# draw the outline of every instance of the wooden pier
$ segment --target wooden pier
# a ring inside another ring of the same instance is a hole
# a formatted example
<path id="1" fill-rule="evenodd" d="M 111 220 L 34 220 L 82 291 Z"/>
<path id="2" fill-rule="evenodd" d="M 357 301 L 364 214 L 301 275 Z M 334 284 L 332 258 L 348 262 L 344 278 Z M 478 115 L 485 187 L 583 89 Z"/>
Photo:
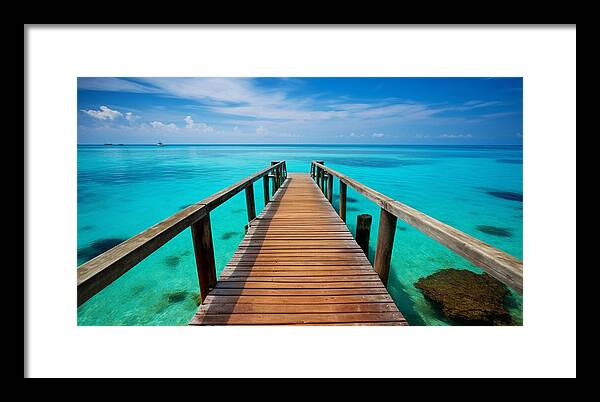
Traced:
<path id="1" fill-rule="evenodd" d="M 230 261 L 223 271 L 215 287 L 208 295 L 190 323 L 196 325 L 235 324 L 297 324 L 358 325 L 363 324 L 406 325 L 406 321 L 395 305 L 379 277 L 345 225 L 326 198 L 308 174 L 290 174 L 273 199 L 256 219 L 250 223 L 248 232 Z"/>
<path id="2" fill-rule="evenodd" d="M 343 174 L 325 166 L 323 161 L 312 161 L 309 173 L 288 173 L 285 161 L 273 161 L 270 166 L 182 210 L 80 266 L 77 271 L 77 304 L 81 305 L 182 231 L 190 226 L 197 267 L 201 305 L 189 324 L 196 325 L 408 325 L 386 290 L 390 268 L 397 219 L 401 219 L 482 269 L 518 292 L 523 293 L 523 263 L 512 256 L 368 187 Z M 210 212 L 241 191 L 245 191 L 248 220 L 247 234 L 217 280 L 210 217 Z M 367 258 L 370 216 L 359 216 L 358 244 L 346 225 L 346 202 L 348 185 L 381 207 L 373 267 Z M 254 183 L 261 179 L 266 207 L 257 217 L 255 208 Z M 333 178 L 339 179 L 339 216 L 333 207 Z"/>

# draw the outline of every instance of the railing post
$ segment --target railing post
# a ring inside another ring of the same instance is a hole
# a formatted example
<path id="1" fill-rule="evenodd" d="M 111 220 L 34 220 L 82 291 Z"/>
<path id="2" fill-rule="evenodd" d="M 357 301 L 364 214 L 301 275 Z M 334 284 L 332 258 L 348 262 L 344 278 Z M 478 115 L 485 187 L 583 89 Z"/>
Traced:
<path id="1" fill-rule="evenodd" d="M 317 183 L 322 192 L 323 190 L 324 192 L 324 175 L 325 173 L 323 169 L 319 167 L 317 167 Z M 324 161 L 320 160 L 316 161 L 314 161 L 322 165 L 324 165 Z"/>
<path id="2" fill-rule="evenodd" d="M 388 276 L 389 276 L 390 265 L 397 219 L 397 217 L 382 208 L 380 213 L 380 217 L 377 242 L 376 251 L 374 262 L 374 269 L 378 274 L 384 285 L 387 285 Z"/>
<path id="3" fill-rule="evenodd" d="M 363 251 L 368 258 L 369 243 L 370 237 L 370 231 L 372 220 L 372 216 L 368 214 L 362 214 L 357 216 L 356 233 L 356 241 Z"/>
<path id="4" fill-rule="evenodd" d="M 277 191 L 277 180 L 276 169 L 270 172 L 269 175 L 273 180 L 272 191 L 272 196 L 274 196 L 276 191 Z M 271 165 L 274 165 L 278 162 L 276 161 L 271 161 Z"/>
<path id="5" fill-rule="evenodd" d="M 282 166 L 280 166 L 275 170 L 277 170 L 277 174 L 278 188 L 281 187 L 283 180 L 283 170 Z"/>
<path id="6" fill-rule="evenodd" d="M 346 213 L 347 187 L 346 183 L 345 183 L 340 180 L 339 182 L 340 187 L 339 208 L 339 214 L 341 218 L 345 223 L 346 221 Z"/>
<path id="7" fill-rule="evenodd" d="M 264 177 L 263 175 L 263 184 L 264 198 L 264 202 L 265 206 L 269 203 L 270 199 L 269 190 L 269 176 L 267 173 Z"/>
<path id="8" fill-rule="evenodd" d="M 328 173 L 327 192 L 327 197 L 330 203 L 331 204 L 332 204 L 333 194 L 333 184 L 334 178 L 333 180 L 333 175 L 329 174 Z"/>
<path id="9" fill-rule="evenodd" d="M 246 187 L 245 194 L 246 192 L 246 198 L 247 210 L 248 220 L 249 222 L 256 218 L 255 203 L 254 196 L 253 185 L 251 182 L 250 185 Z"/>
<path id="10" fill-rule="evenodd" d="M 200 219 L 191 225 L 192 238 L 195 255 L 200 291 L 200 298 L 203 303 L 210 290 L 216 286 L 216 274 L 214 252 L 211 229 L 210 216 L 208 213 L 206 216 Z"/>

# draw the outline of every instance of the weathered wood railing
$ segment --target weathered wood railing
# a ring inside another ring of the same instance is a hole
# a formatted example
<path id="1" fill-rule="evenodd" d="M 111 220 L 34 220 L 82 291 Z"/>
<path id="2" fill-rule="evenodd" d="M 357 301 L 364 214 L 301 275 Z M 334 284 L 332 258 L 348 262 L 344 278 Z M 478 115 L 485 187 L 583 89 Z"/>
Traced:
<path id="1" fill-rule="evenodd" d="M 256 216 L 253 183 L 263 177 L 264 203 L 270 202 L 269 187 L 269 180 L 272 179 L 273 195 L 281 185 L 287 176 L 286 161 L 275 161 L 268 167 L 204 199 L 180 211 L 78 267 L 77 272 L 77 300 L 78 306 L 83 303 L 106 287 L 185 229 L 191 226 L 191 230 L 200 287 L 200 296 L 203 301 L 210 290 L 216 285 L 216 272 L 210 220 L 210 212 L 241 191 L 245 189 L 248 218 L 251 222 Z"/>
<path id="2" fill-rule="evenodd" d="M 463 257 L 472 263 L 520 293 L 523 293 L 523 268 L 522 261 L 473 237 L 439 221 L 419 211 L 382 194 L 343 174 L 325 166 L 323 161 L 312 161 L 311 166 L 311 175 L 324 193 L 329 201 L 332 202 L 333 184 L 333 176 L 340 180 L 339 215 L 346 222 L 346 202 L 347 186 L 349 186 L 381 207 L 374 266 L 382 281 L 386 285 L 389 273 L 396 223 L 399 218 Z"/>

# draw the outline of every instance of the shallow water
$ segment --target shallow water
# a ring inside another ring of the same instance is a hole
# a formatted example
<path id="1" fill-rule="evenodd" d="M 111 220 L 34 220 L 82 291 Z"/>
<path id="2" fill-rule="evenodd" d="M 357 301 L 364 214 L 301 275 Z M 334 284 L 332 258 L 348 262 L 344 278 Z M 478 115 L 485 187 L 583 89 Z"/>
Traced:
<path id="1" fill-rule="evenodd" d="M 289 172 L 309 172 L 311 160 L 317 159 L 367 185 L 509 253 L 522 259 L 522 148 L 509 146 L 497 147 L 398 146 L 198 145 L 166 146 L 97 146 L 79 145 L 78 153 L 78 265 L 123 239 L 127 239 L 181 209 L 265 167 L 273 160 L 286 159 Z M 197 309 L 198 286 L 190 230 L 187 229 L 76 310 L 78 325 L 185 325 Z M 398 221 L 388 288 L 397 305 L 412 325 L 449 325 L 412 285 L 420 278 L 446 267 L 480 270 L 402 221 Z M 247 219 L 243 191 L 210 214 L 218 275 L 242 239 Z M 357 214 L 370 213 L 373 217 L 369 259 L 373 258 L 379 217 L 379 207 L 348 187 L 348 227 L 354 233 Z M 522 297 L 514 294 L 509 301 L 515 323 L 522 324 Z M 261 181 L 254 183 L 257 213 L 264 207 Z M 334 203 L 337 207 L 338 180 L 334 185 Z"/>

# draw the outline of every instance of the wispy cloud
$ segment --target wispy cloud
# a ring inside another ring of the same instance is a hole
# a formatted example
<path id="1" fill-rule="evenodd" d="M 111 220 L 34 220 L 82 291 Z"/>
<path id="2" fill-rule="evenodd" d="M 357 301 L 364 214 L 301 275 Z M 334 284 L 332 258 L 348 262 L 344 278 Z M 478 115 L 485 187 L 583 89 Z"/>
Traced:
<path id="1" fill-rule="evenodd" d="M 201 122 L 196 123 L 191 116 L 187 115 L 184 119 L 185 123 L 185 128 L 189 130 L 194 130 L 203 133 L 209 133 L 214 131 L 214 128 L 205 123 Z"/>
<path id="2" fill-rule="evenodd" d="M 155 129 L 162 130 L 176 130 L 179 128 L 173 123 L 165 124 L 165 123 L 158 121 L 152 121 L 150 124 L 151 127 Z"/>
<path id="3" fill-rule="evenodd" d="M 100 91 L 126 92 L 135 93 L 157 93 L 161 91 L 148 85 L 144 85 L 137 82 L 122 78 L 104 77 L 78 77 L 78 89 Z"/>
<path id="4" fill-rule="evenodd" d="M 140 116 L 135 115 L 131 112 L 126 112 L 125 115 L 125 119 L 130 122 L 132 122 L 140 118 Z"/>

